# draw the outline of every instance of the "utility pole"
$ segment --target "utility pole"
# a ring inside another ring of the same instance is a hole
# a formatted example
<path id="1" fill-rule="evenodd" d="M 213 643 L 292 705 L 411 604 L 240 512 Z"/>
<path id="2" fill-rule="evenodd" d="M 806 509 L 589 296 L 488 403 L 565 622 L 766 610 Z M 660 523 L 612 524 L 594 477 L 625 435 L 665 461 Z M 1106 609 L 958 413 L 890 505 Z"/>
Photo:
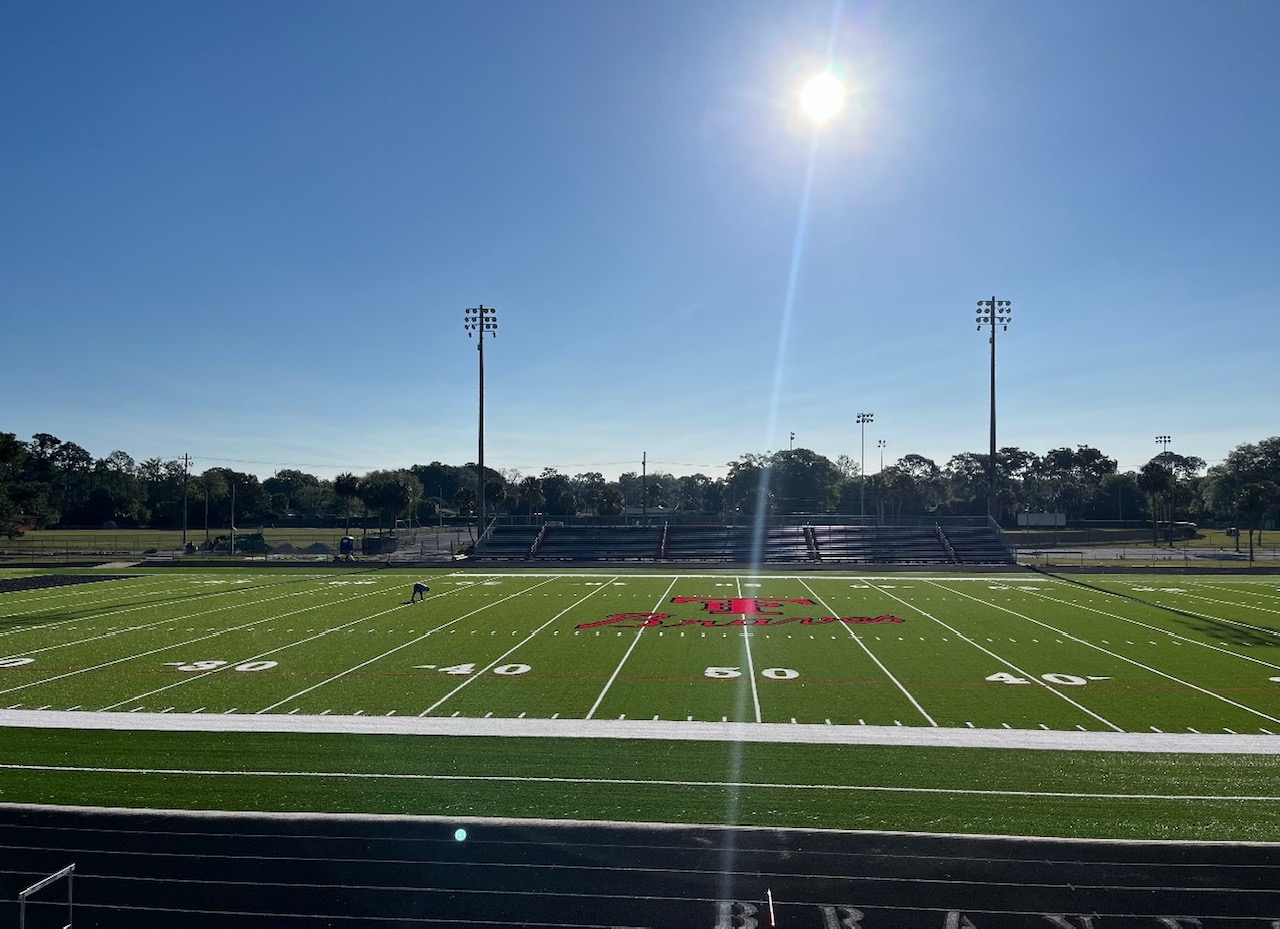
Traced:
<path id="1" fill-rule="evenodd" d="M 188 521 L 188 497 L 189 475 L 189 468 L 191 460 L 189 453 L 184 453 L 183 460 L 184 467 L 183 476 L 183 488 L 184 492 L 183 503 L 183 516 L 182 545 L 185 552 L 187 543 Z"/>
<path id="2" fill-rule="evenodd" d="M 865 522 L 865 425 L 874 421 L 874 414 L 869 412 L 857 413 L 856 422 L 860 425 L 861 433 L 860 492 L 860 520 Z"/>
<path id="3" fill-rule="evenodd" d="M 467 331 L 468 337 L 476 336 L 479 361 L 479 397 L 477 487 L 477 529 L 476 540 L 478 544 L 484 530 L 485 508 L 484 469 L 484 338 L 486 333 L 492 333 L 495 338 L 498 327 L 496 309 L 491 307 L 486 308 L 482 304 L 477 307 L 466 309 L 464 315 L 464 327 Z"/>
<path id="4" fill-rule="evenodd" d="M 996 328 L 998 324 L 1006 332 L 1011 318 L 1011 301 L 998 299 L 994 296 L 988 300 L 977 300 L 976 324 L 979 331 L 984 325 L 989 326 L 990 360 L 990 447 L 988 467 L 989 478 L 988 501 L 988 517 L 995 518 L 998 511 L 997 504 L 996 381 Z"/>

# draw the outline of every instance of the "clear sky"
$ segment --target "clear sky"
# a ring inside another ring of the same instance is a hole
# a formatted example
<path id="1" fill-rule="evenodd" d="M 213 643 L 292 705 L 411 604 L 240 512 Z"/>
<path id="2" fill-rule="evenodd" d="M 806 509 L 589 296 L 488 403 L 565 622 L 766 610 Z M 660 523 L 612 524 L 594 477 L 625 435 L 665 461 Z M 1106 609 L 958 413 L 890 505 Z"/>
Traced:
<path id="1" fill-rule="evenodd" d="M 0 292 L 6 359 L 0 431 L 52 433 L 102 456 L 114 449 L 260 473 L 294 466 L 320 475 L 476 458 L 477 351 L 462 329 L 466 307 L 497 306 L 500 334 L 486 345 L 486 463 L 493 467 L 607 474 L 649 468 L 717 476 L 740 454 L 797 446 L 859 458 L 858 412 L 875 413 L 866 435 L 868 469 L 912 451 L 937 460 L 988 447 L 988 343 L 973 322 L 977 299 L 1012 299 L 1014 320 L 999 346 L 999 443 L 1037 451 L 1088 442 L 1134 469 L 1159 451 L 1156 434 L 1172 435 L 1171 451 L 1218 461 L 1234 446 L 1280 433 L 1280 54 L 1280 4 L 1269 0 L 1067 0 L 898 2 L 618 0 L 515 2 L 7 2 L 0 6 Z M 816 131 L 796 103 L 801 81 L 830 64 L 852 89 L 841 116 Z"/>

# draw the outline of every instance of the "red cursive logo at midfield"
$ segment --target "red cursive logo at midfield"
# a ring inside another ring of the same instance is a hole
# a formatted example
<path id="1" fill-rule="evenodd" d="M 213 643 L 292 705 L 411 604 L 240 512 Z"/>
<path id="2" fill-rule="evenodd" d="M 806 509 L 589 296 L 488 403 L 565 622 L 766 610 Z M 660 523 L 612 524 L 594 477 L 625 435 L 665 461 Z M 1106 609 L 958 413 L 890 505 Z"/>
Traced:
<path id="1" fill-rule="evenodd" d="M 778 608 L 785 604 L 794 604 L 810 606 L 816 605 L 809 599 L 772 599 L 764 600 L 753 598 L 715 598 L 675 597 L 670 601 L 674 604 L 699 603 L 705 611 L 714 614 L 753 615 L 783 615 Z"/>

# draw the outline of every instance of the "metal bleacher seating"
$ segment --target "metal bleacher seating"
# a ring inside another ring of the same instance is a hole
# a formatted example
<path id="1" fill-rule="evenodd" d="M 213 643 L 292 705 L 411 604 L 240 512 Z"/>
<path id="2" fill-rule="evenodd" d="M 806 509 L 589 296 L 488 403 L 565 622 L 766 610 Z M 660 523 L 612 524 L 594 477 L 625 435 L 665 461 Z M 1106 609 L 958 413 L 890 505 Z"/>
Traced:
<path id="1" fill-rule="evenodd" d="M 580 562 L 606 561 L 710 563 L 945 564 L 1012 564 L 1013 556 L 995 525 L 958 525 L 876 526 L 837 523 L 812 525 L 770 524 L 758 539 L 752 527 L 701 523 L 675 523 L 660 525 L 566 524 L 552 520 L 540 525 L 493 525 L 474 550 L 473 558 L 482 561 L 513 561 L 518 560 Z"/>

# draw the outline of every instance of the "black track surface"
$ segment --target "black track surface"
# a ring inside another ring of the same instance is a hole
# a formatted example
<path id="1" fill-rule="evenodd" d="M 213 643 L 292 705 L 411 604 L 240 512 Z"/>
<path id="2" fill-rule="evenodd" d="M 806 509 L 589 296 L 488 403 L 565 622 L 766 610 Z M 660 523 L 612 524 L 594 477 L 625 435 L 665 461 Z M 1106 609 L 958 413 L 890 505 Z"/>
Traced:
<path id="1" fill-rule="evenodd" d="M 79 575 L 62 574 L 64 575 L 38 575 L 23 577 L 0 578 L 0 594 L 29 591 L 91 583 L 137 578 L 143 575 L 111 575 L 107 574 Z"/>
<path id="2" fill-rule="evenodd" d="M 743 929 L 768 926 L 767 891 L 772 891 L 778 929 L 992 929 L 1057 926 L 1061 929 L 1193 929 L 1197 926 L 1280 929 L 1280 845 L 1201 845 L 1081 842 L 787 830 L 312 816 L 281 818 L 49 809 L 0 805 L 0 925 L 17 925 L 16 893 L 40 877 L 74 862 L 74 927 L 199 928 L 234 926 L 238 929 L 407 926 L 688 927 Z M 58 884 L 40 892 L 27 907 L 30 929 L 65 925 L 65 887 Z"/>

